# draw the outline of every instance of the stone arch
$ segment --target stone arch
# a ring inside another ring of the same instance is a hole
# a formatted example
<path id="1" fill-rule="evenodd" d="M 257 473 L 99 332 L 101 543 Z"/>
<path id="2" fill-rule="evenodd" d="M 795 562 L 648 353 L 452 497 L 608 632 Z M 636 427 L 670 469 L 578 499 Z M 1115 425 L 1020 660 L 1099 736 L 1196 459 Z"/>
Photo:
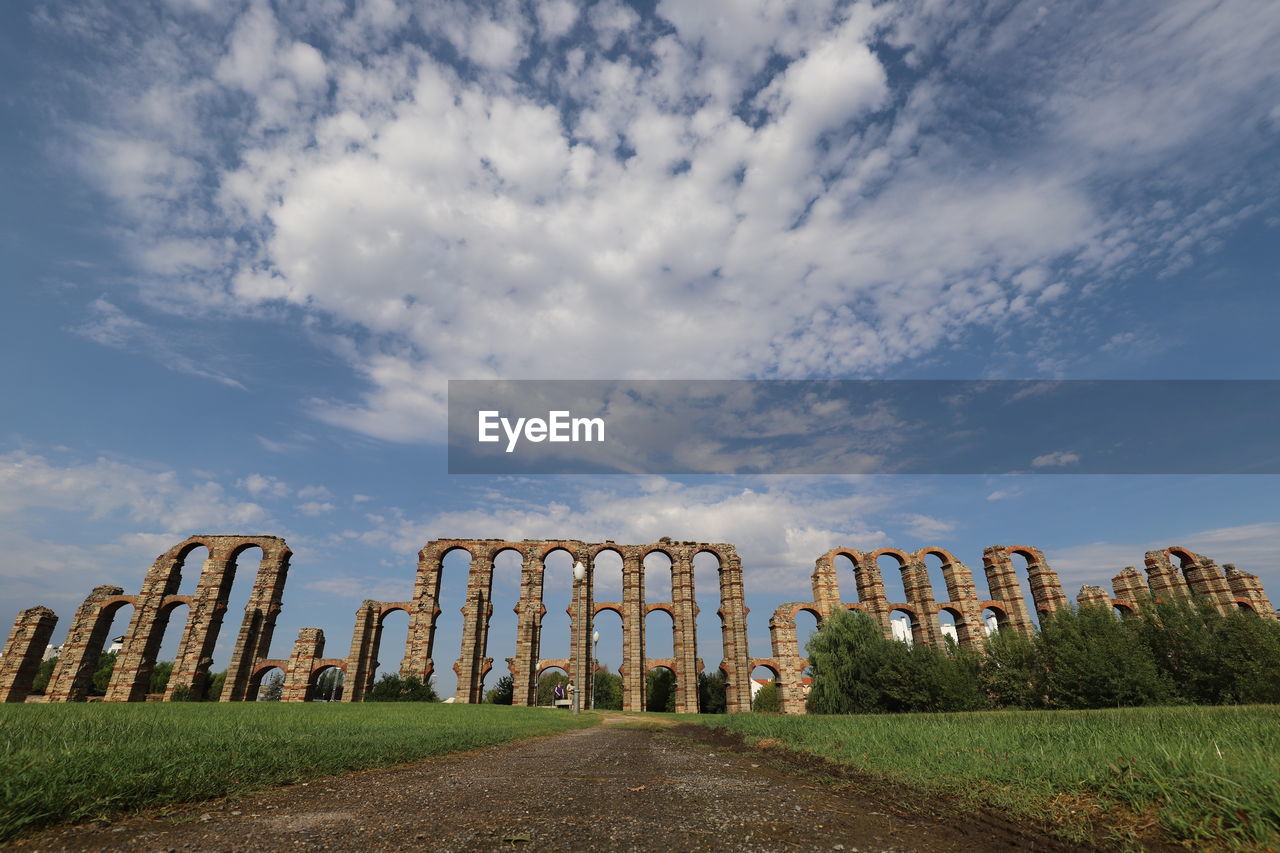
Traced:
<path id="1" fill-rule="evenodd" d="M 984 563 L 991 599 L 1002 604 L 1010 627 L 1030 636 L 1033 631 L 1033 625 L 1012 556 L 1016 555 L 1026 560 L 1028 581 L 1035 612 L 1047 615 L 1069 606 L 1057 576 L 1040 550 L 1029 546 L 990 546 L 983 550 Z"/>
<path id="2" fill-rule="evenodd" d="M 981 615 L 984 632 L 988 634 L 1007 629 L 1012 627 L 1009 614 L 1001 602 L 991 601 L 984 601 L 979 603 L 982 608 Z M 994 617 L 996 626 L 992 626 L 989 616 Z"/>
<path id="3" fill-rule="evenodd" d="M 93 590 L 76 612 L 46 690 L 46 701 L 53 702 L 83 701 L 91 692 L 92 681 L 116 617 L 125 606 L 136 608 L 134 596 L 125 596 L 121 587 L 101 586 Z"/>
<path id="4" fill-rule="evenodd" d="M 283 678 L 287 676 L 289 661 L 281 659 L 266 659 L 256 663 L 247 681 L 246 692 L 244 701 L 251 702 L 260 701 L 263 685 L 270 673 L 274 670 L 278 670 L 282 677 L 281 687 L 283 687 Z"/>
<path id="5" fill-rule="evenodd" d="M 646 711 L 665 711 L 667 695 L 653 695 L 648 684 L 648 676 L 655 671 L 664 671 L 669 673 L 674 683 L 671 687 L 674 710 L 680 714 L 681 683 L 687 679 L 682 677 L 677 662 L 671 658 L 654 658 L 646 660 L 645 670 L 646 686 Z M 654 707 L 655 703 L 662 703 L 664 707 Z"/>
<path id="6" fill-rule="evenodd" d="M 346 671 L 346 661 L 341 659 L 322 659 L 314 663 L 308 678 L 307 701 L 341 701 Z M 328 673 L 333 673 L 334 677 L 330 680 L 325 678 Z"/>
<path id="7" fill-rule="evenodd" d="M 963 647 L 972 648 L 980 647 L 984 643 L 986 634 L 981 625 L 980 609 L 972 571 L 949 550 L 934 546 L 926 546 L 912 555 L 927 575 L 927 559 L 933 557 L 940 561 L 940 568 L 946 595 L 946 601 L 937 601 L 937 590 L 934 590 L 936 610 L 940 617 L 944 611 L 950 614 L 954 622 L 957 644 Z M 939 642 L 943 642 L 941 622 L 939 618 Z"/>

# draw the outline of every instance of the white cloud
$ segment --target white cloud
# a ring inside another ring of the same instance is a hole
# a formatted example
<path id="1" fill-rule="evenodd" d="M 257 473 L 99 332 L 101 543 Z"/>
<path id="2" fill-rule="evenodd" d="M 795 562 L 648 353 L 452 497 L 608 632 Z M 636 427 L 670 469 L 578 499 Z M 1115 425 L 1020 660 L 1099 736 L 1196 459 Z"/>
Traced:
<path id="1" fill-rule="evenodd" d="M 305 516 L 316 516 L 332 512 L 335 507 L 331 502 L 308 501 L 298 505 L 297 510 Z"/>
<path id="2" fill-rule="evenodd" d="M 122 206 L 147 301 L 171 311 L 269 312 L 329 329 L 331 344 L 364 382 L 364 391 L 337 399 L 318 391 L 310 409 L 324 421 L 398 442 L 438 438 L 447 377 L 791 377 L 873 375 L 977 333 L 997 338 L 1014 330 L 1063 335 L 1073 313 L 1088 315 L 1108 276 L 1144 263 L 1175 270 L 1210 240 L 1253 215 L 1267 192 L 1232 170 L 1265 141 L 1277 25 L 1261 0 L 1203 11 L 1151 2 L 1077 26 L 1071 6 L 984 16 L 961 4 L 707 3 L 660 3 L 654 23 L 619 2 L 597 3 L 584 17 L 575 3 L 437 3 L 323 11 L 332 43 L 310 44 L 297 13 L 254 1 L 216 38 L 183 53 L 141 36 L 120 47 L 121 57 L 142 51 L 148 80 L 126 62 L 101 69 L 104 112 L 80 133 L 81 166 Z M 908 50 L 917 74 L 888 75 L 877 51 L 884 38 Z M 448 41 L 466 62 L 451 68 L 418 44 L 422 32 Z M 99 340 L 138 334 L 105 318 Z M 570 44 L 561 37 L 579 23 L 596 37 Z M 1157 174 L 1168 197 L 1154 200 L 1145 188 Z M 1034 363 L 1053 373 L 1063 362 L 1039 352 Z"/>
<path id="3" fill-rule="evenodd" d="M 251 473 L 237 483 L 255 497 L 272 497 L 276 498 L 287 497 L 291 492 L 289 486 L 281 480 L 272 476 Z"/>
<path id="4" fill-rule="evenodd" d="M 1033 468 L 1062 467 L 1074 464 L 1079 462 L 1081 457 L 1076 453 L 1064 451 L 1054 451 L 1034 458 L 1031 462 Z"/>

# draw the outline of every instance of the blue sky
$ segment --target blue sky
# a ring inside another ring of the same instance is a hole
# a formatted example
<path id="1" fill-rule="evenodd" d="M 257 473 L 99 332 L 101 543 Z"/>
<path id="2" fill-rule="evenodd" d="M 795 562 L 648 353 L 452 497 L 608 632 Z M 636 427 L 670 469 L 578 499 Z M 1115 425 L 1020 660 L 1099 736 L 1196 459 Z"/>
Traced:
<path id="1" fill-rule="evenodd" d="M 0 621 L 38 602 L 68 618 L 90 586 L 111 582 L 134 592 L 153 557 L 193 531 L 283 534 L 297 552 L 273 652 L 285 657 L 297 627 L 323 626 L 333 654 L 344 654 L 359 601 L 408 595 L 417 547 L 432 537 L 688 538 L 736 542 L 747 570 L 752 654 L 767 656 L 767 615 L 780 601 L 805 599 L 814 557 L 831 547 L 942 544 L 979 570 L 983 545 L 1012 542 L 1043 547 L 1072 596 L 1160 546 L 1182 544 L 1257 573 L 1280 598 L 1280 486 L 1275 477 L 450 477 L 445 474 L 445 388 L 448 378 L 1280 378 L 1273 332 L 1278 303 L 1280 16 L 1273 3 L 959 3 L 473 3 L 210 2 L 7 4 L 0 33 L 2 333 L 0 452 Z M 436 663 L 448 690 L 462 577 L 446 579 L 446 620 Z M 1215 415 L 1169 402 L 1149 426 Z M 600 657 L 616 664 L 616 626 L 608 626 Z M 510 635 L 509 618 L 493 629 L 495 659 Z M 703 604 L 702 637 L 715 639 L 713 608 Z M 382 659 L 398 660 L 394 624 Z"/>

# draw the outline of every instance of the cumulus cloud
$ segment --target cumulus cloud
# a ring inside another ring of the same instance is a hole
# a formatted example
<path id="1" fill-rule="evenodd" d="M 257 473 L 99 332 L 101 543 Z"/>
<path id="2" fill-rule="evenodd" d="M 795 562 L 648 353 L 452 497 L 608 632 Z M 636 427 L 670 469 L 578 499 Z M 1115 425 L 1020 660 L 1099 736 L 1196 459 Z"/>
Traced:
<path id="1" fill-rule="evenodd" d="M 391 441 L 438 438 L 447 377 L 790 377 L 873 375 L 972 335 L 1040 334 L 1033 362 L 1049 374 L 1065 366 L 1052 352 L 1055 329 L 1080 330 L 1110 278 L 1142 265 L 1173 270 L 1262 208 L 1271 178 L 1242 175 L 1240 164 L 1269 143 L 1275 64 L 1266 60 L 1279 28 L 1261 0 L 1203 10 L 1143 1 L 1111 16 L 1083 15 L 1075 3 L 976 14 L 964 3 L 661 3 L 645 17 L 621 3 L 458 3 L 380 3 L 302 12 L 261 2 L 220 10 L 208 36 L 177 52 L 157 35 L 190 11 L 40 13 L 65 38 L 111 40 L 96 74 L 105 109 L 78 132 L 79 164 L 124 212 L 142 298 L 165 311 L 256 313 L 319 326 L 365 386 L 354 394 L 315 393 L 309 407 L 322 420 Z M 90 337 L 110 345 L 140 341 L 138 330 L 103 306 Z M 906 70 L 889 73 L 885 46 L 906 52 Z"/>
<path id="2" fill-rule="evenodd" d="M 1054 451 L 1033 458 L 1031 462 L 1033 468 L 1065 467 L 1079 462 L 1081 457 L 1076 453 L 1065 451 Z"/>

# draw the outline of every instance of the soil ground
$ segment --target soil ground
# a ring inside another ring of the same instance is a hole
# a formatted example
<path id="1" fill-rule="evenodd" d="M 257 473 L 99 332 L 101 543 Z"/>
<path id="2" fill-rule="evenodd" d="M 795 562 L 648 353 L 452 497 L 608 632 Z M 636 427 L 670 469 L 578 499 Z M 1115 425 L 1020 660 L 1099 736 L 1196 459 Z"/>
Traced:
<path id="1" fill-rule="evenodd" d="M 850 775 L 832 782 L 823 766 L 807 767 L 804 759 L 746 748 L 734 738 L 699 726 L 656 727 L 632 717 L 608 714 L 603 726 L 387 768 L 331 777 L 230 800 L 194 804 L 115 822 L 55 828 L 14 841 L 19 850 L 411 850 L 723 850 L 746 851 L 809 850 L 880 851 L 1069 851 L 1091 849 L 1058 842 L 1036 827 L 938 801 L 922 801 Z"/>

